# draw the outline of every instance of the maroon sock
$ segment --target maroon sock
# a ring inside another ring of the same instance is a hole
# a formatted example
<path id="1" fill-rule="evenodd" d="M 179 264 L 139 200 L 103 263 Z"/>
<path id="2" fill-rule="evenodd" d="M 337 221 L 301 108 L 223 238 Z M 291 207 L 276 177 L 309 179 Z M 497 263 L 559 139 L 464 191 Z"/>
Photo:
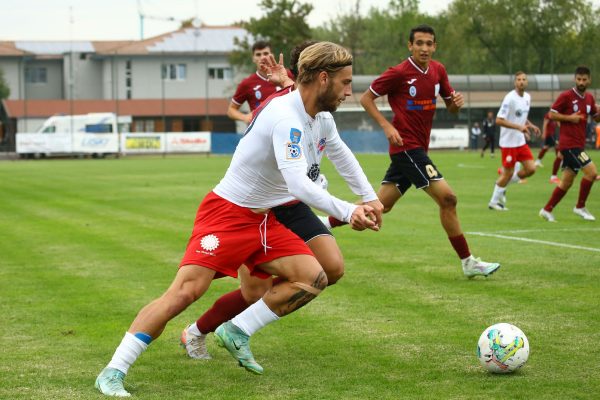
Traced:
<path id="1" fill-rule="evenodd" d="M 562 159 L 558 157 L 556 157 L 554 161 L 552 171 L 552 175 L 557 175 L 559 169 L 562 161 Z"/>
<path id="2" fill-rule="evenodd" d="M 243 297 L 240 289 L 237 289 L 220 297 L 213 305 L 210 309 L 205 312 L 196 322 L 198 329 L 204 334 L 212 332 L 221 324 L 231 319 L 241 312 L 246 309 L 249 305 Z"/>
<path id="3" fill-rule="evenodd" d="M 543 158 L 547 150 L 546 148 L 542 148 L 539 153 L 537 158 L 540 160 Z"/>
<path id="4" fill-rule="evenodd" d="M 591 190 L 592 184 L 593 186 L 593 181 L 590 181 L 584 178 L 583 177 L 580 184 L 580 188 L 578 201 L 576 206 L 577 208 L 581 208 L 585 207 L 585 204 Z"/>
<path id="5" fill-rule="evenodd" d="M 555 206 L 559 203 L 567 192 L 563 190 L 559 187 L 557 186 L 554 190 L 552 194 L 550 199 L 544 208 L 546 211 L 551 212 Z"/>
<path id="6" fill-rule="evenodd" d="M 331 226 L 333 228 L 341 226 L 348 224 L 347 222 L 341 221 L 331 216 L 329 216 L 328 219 Z"/>
<path id="7" fill-rule="evenodd" d="M 449 240 L 456 253 L 457 253 L 460 259 L 464 259 L 469 257 L 471 255 L 466 239 L 463 234 L 453 237 L 448 237 Z"/>

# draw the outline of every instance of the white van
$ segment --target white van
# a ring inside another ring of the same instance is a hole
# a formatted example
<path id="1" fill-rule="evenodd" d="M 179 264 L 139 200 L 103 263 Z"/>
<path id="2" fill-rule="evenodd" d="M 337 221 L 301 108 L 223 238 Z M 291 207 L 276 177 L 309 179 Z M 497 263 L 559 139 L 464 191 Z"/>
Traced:
<path id="1" fill-rule="evenodd" d="M 107 155 L 119 153 L 119 133 L 130 132 L 131 116 L 118 116 L 113 113 L 92 113 L 83 115 L 60 115 L 49 117 L 35 133 L 16 133 L 16 151 L 22 157 L 33 157 L 37 158 L 61 155 L 91 155 L 95 157 L 103 157 Z"/>

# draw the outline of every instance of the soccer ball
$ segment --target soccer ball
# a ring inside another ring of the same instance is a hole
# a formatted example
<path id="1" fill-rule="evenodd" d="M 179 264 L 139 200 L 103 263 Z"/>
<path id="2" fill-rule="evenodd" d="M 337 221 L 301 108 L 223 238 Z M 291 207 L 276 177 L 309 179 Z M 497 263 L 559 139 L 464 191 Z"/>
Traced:
<path id="1" fill-rule="evenodd" d="M 517 327 L 507 323 L 498 323 L 487 328 L 481 335 L 478 342 L 477 354 L 480 364 L 490 372 L 495 373 L 510 373 L 523 366 L 527 361 L 529 354 L 529 343 L 527 338 L 523 332 Z"/>

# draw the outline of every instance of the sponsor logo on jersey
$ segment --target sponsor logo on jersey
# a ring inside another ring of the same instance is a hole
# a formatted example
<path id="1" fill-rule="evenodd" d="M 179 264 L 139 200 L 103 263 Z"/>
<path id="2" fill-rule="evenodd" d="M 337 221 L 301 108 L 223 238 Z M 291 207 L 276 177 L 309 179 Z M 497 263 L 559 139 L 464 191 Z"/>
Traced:
<path id="1" fill-rule="evenodd" d="M 296 144 L 300 142 L 301 136 L 302 134 L 300 130 L 296 128 L 291 128 L 290 133 L 290 142 Z"/>
<path id="2" fill-rule="evenodd" d="M 313 163 L 309 168 L 307 172 L 307 175 L 311 181 L 316 182 L 320 174 L 320 167 L 318 163 Z"/>
<path id="3" fill-rule="evenodd" d="M 523 111 L 519 109 L 517 109 L 515 113 L 516 117 L 520 117 L 519 118 L 523 115 Z"/>
<path id="4" fill-rule="evenodd" d="M 286 159 L 290 160 L 294 160 L 301 159 L 302 155 L 301 147 L 297 144 L 293 143 L 286 143 Z"/>
<path id="5" fill-rule="evenodd" d="M 324 151 L 324 150 L 326 146 L 326 140 L 325 138 L 321 138 L 318 143 L 317 146 L 317 150 L 318 154 L 319 154 Z"/>
<path id="6" fill-rule="evenodd" d="M 436 99 L 430 99 L 428 100 L 407 100 L 407 107 L 406 105 L 407 110 L 416 111 L 436 110 Z"/>
<path id="7" fill-rule="evenodd" d="M 260 85 L 257 85 L 251 90 L 256 91 L 260 89 L 262 85 L 258 84 Z"/>
<path id="8" fill-rule="evenodd" d="M 406 82 L 410 85 L 411 85 L 418 79 L 414 78 L 409 80 Z"/>

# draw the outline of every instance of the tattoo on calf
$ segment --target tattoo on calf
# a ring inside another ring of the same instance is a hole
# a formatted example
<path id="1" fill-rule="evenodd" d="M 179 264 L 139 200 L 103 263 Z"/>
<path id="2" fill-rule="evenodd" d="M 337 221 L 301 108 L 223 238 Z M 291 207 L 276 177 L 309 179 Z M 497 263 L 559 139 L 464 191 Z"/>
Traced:
<path id="1" fill-rule="evenodd" d="M 290 297 L 290 298 L 287 302 L 288 313 L 296 310 L 302 307 L 315 298 L 317 295 L 302 289 L 300 290 Z M 325 272 L 321 271 L 310 286 L 316 289 L 315 292 L 319 292 L 325 288 L 327 284 Z"/>

